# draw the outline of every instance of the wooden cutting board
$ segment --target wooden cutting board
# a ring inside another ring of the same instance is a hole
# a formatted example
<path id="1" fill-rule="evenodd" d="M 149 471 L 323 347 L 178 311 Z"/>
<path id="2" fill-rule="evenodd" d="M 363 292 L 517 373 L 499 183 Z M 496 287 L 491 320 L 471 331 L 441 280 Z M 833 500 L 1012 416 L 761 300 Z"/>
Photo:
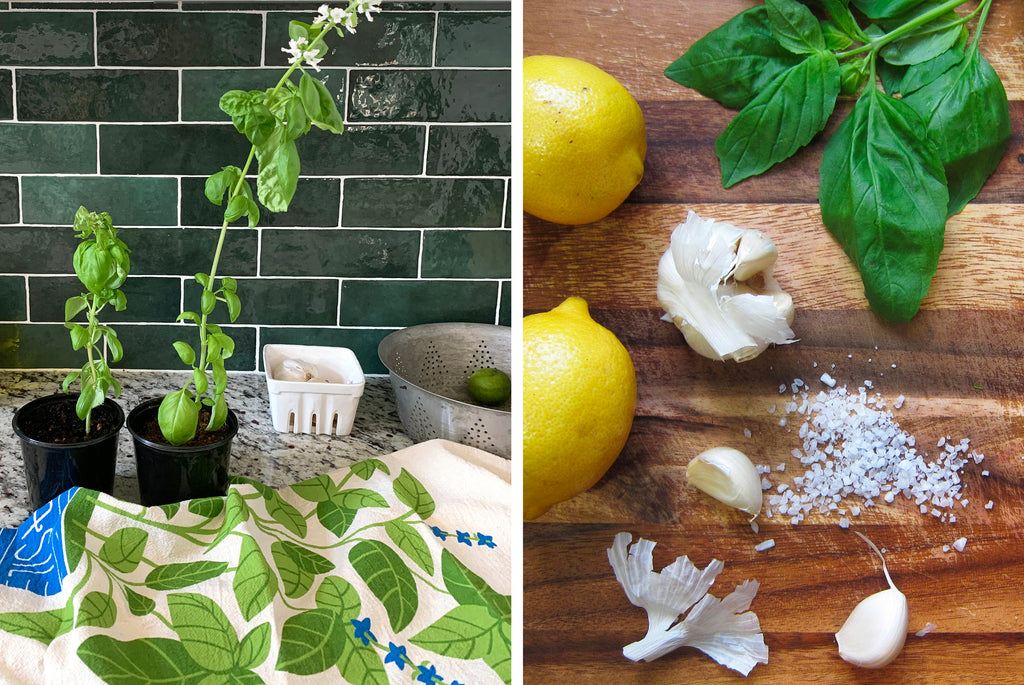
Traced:
<path id="1" fill-rule="evenodd" d="M 824 144 L 851 105 L 841 101 L 831 125 L 797 156 L 759 177 L 723 190 L 713 142 L 733 113 L 664 77 L 662 71 L 697 39 L 754 3 L 741 0 L 652 0 L 621 2 L 524 0 L 524 54 L 557 54 L 585 59 L 616 76 L 639 101 L 646 119 L 649 146 L 644 180 L 619 211 L 593 225 L 565 227 L 524 216 L 524 312 L 550 309 L 571 294 L 586 298 L 595 317 L 627 345 L 638 374 L 638 403 L 632 433 L 620 458 L 597 487 L 524 525 L 524 671 L 526 683 L 719 683 L 745 680 L 692 648 L 683 648 L 649 664 L 628 662 L 620 650 L 646 633 L 646 614 L 628 602 L 607 561 L 606 551 L 620 530 L 656 541 L 655 571 L 684 554 L 702 568 L 714 558 L 726 563 L 711 593 L 721 597 L 748 578 L 762 584 L 751 608 L 758 616 L 770 653 L 769 664 L 756 666 L 747 680 L 756 683 L 1024 683 L 1024 506 L 1024 40 L 1024 2 L 995 0 L 981 49 L 1000 75 L 1009 95 L 1013 135 L 1002 162 L 979 196 L 947 224 L 945 251 L 922 311 L 907 324 L 885 324 L 868 309 L 857 272 L 823 226 L 817 202 L 818 168 Z M 834 635 L 859 599 L 886 587 L 878 560 L 858 537 L 819 514 L 795 526 L 786 517 L 760 518 L 760 534 L 753 533 L 744 516 L 687 487 L 684 467 L 693 456 L 714 445 L 734 445 L 758 463 L 797 465 L 789 453 L 800 445 L 798 416 L 778 425 L 788 394 L 778 390 L 799 377 L 817 391 L 824 370 L 853 391 L 867 379 L 890 404 L 901 394 L 907 398 L 894 417 L 925 453 L 937 457 L 940 438 L 966 439 L 986 460 L 963 469 L 964 497 L 971 501 L 951 524 L 924 514 L 903 498 L 865 510 L 851 525 L 885 549 L 893 580 L 909 598 L 910 634 L 901 656 L 881 671 L 858 670 L 839 659 Z M 712 362 L 693 353 L 673 326 L 662 321 L 655 293 L 657 261 L 690 208 L 703 216 L 766 232 L 780 249 L 776 277 L 796 303 L 796 344 L 772 349 L 747 364 Z M 942 549 L 961 536 L 969 540 L 963 553 Z M 759 553 L 753 546 L 772 537 L 775 548 Z M 929 622 L 937 628 L 921 638 L 914 635 Z"/>

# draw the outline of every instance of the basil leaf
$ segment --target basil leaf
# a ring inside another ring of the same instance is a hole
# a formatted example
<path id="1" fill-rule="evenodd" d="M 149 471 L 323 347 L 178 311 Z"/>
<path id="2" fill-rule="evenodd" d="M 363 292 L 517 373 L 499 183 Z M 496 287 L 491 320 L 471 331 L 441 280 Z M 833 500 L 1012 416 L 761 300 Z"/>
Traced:
<path id="1" fill-rule="evenodd" d="M 964 25 L 956 23 L 959 17 L 954 11 L 950 11 L 889 44 L 882 48 L 879 54 L 888 63 L 898 65 L 912 65 L 929 60 L 966 41 L 967 31 Z M 885 27 L 894 29 L 905 23 L 910 17 L 901 17 L 883 23 Z"/>
<path id="2" fill-rule="evenodd" d="M 161 431 L 165 438 L 173 445 L 181 445 L 192 439 L 195 435 L 198 424 L 199 406 L 188 389 L 182 389 L 166 395 L 161 402 L 158 412 L 158 420 Z"/>
<path id="3" fill-rule="evenodd" d="M 257 179 L 257 193 L 260 201 L 270 212 L 286 212 L 296 189 L 299 173 L 299 159 L 295 142 L 283 139 L 283 129 L 277 128 L 265 145 L 255 147 L 259 168 Z"/>
<path id="4" fill-rule="evenodd" d="M 1001 159 L 1011 136 L 1010 114 L 1003 84 L 990 64 L 974 45 L 956 67 L 944 71 L 936 78 L 904 98 L 903 102 L 914 109 L 925 121 L 929 135 L 937 147 L 940 159 L 944 166 L 949 190 L 948 216 L 959 213 L 967 203 L 976 196 Z"/>
<path id="5" fill-rule="evenodd" d="M 809 56 L 799 64 L 783 72 L 764 90 L 736 115 L 716 141 L 715 149 L 721 163 L 723 185 L 727 188 L 744 179 L 764 172 L 775 164 L 790 157 L 823 129 L 833 111 L 840 87 L 840 67 L 832 52 L 819 52 Z"/>
<path id="6" fill-rule="evenodd" d="M 895 89 L 889 92 L 900 92 L 905 97 L 917 90 L 932 83 L 948 71 L 958 66 L 964 58 L 964 50 L 952 49 L 930 60 L 912 66 L 903 70 L 901 77 Z"/>
<path id="7" fill-rule="evenodd" d="M 849 0 L 821 0 L 821 3 L 832 18 L 832 20 L 837 28 L 850 39 L 856 39 L 866 43 L 866 37 L 860 28 L 848 5 Z"/>
<path id="8" fill-rule="evenodd" d="M 871 19 L 879 19 L 891 17 L 904 12 L 921 4 L 924 0 L 852 0 L 853 5 Z"/>
<path id="9" fill-rule="evenodd" d="M 918 310 L 927 293 L 942 250 L 948 198 L 942 166 L 936 150 L 924 136 L 924 122 L 910 106 L 871 87 L 858 100 L 853 110 L 826 146 L 820 168 L 819 200 L 825 225 L 859 269 L 871 309 L 889 321 L 908 321 Z"/>
<path id="10" fill-rule="evenodd" d="M 208 200 L 212 203 L 219 206 L 222 204 L 224 194 L 229 191 L 232 186 L 237 183 L 241 175 L 241 169 L 234 166 L 222 167 L 222 170 L 208 177 L 205 183 L 204 192 Z"/>
<path id="11" fill-rule="evenodd" d="M 799 63 L 802 59 L 782 47 L 772 35 L 766 7 L 762 5 L 746 10 L 695 42 L 687 52 L 667 67 L 664 73 L 669 79 L 695 90 L 727 107 L 737 109 L 744 107 L 780 73 Z"/>
<path id="12" fill-rule="evenodd" d="M 808 8 L 796 0 L 766 0 L 766 7 L 773 36 L 785 49 L 797 54 L 808 54 L 825 50 L 825 43 L 820 24 Z"/>

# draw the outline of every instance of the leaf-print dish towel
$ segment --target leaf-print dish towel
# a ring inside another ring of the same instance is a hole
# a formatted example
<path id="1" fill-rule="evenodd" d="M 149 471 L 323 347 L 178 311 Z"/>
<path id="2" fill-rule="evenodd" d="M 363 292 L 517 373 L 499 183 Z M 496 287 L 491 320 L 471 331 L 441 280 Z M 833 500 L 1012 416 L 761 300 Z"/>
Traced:
<path id="1" fill-rule="evenodd" d="M 47 504 L 17 529 L 3 529 L 0 538 L 0 682 L 7 683 L 326 683 L 459 683 L 471 685 L 511 681 L 511 513 L 509 461 L 448 441 L 432 440 L 279 490 L 246 479 L 234 479 L 227 496 L 147 508 L 77 487 Z"/>

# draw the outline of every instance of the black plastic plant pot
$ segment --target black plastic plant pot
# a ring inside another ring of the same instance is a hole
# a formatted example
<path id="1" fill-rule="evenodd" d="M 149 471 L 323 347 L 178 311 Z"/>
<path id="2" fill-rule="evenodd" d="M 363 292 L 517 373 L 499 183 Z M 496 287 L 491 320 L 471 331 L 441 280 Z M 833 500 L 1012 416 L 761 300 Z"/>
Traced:
<path id="1" fill-rule="evenodd" d="M 78 486 L 111 494 L 114 482 L 119 432 L 126 419 L 120 404 L 108 397 L 102 405 L 93 410 L 90 434 L 84 434 L 84 423 L 74 414 L 78 395 L 55 394 L 28 402 L 17 410 L 12 421 L 13 429 L 20 440 L 25 470 L 28 493 L 32 508 L 36 509 L 72 487 Z M 70 434 L 81 432 L 80 436 L 61 436 L 65 432 Z"/>
<path id="2" fill-rule="evenodd" d="M 228 486 L 228 470 L 232 440 L 237 432 L 237 416 L 229 409 L 222 436 L 215 441 L 204 444 L 171 445 L 158 438 L 157 417 L 161 398 L 154 398 L 141 403 L 128 414 L 127 427 L 133 438 L 141 504 L 148 506 L 156 506 L 198 498 L 226 495 Z"/>

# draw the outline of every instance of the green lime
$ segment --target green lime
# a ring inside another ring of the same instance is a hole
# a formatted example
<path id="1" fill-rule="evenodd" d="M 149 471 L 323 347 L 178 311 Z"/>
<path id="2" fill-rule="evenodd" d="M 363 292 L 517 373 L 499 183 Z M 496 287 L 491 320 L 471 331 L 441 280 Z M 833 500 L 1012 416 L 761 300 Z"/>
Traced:
<path id="1" fill-rule="evenodd" d="M 499 405 L 507 401 L 511 395 L 511 382 L 509 376 L 500 370 L 493 368 L 483 368 L 473 372 L 468 381 L 468 391 L 471 397 L 479 403 L 491 406 Z"/>

